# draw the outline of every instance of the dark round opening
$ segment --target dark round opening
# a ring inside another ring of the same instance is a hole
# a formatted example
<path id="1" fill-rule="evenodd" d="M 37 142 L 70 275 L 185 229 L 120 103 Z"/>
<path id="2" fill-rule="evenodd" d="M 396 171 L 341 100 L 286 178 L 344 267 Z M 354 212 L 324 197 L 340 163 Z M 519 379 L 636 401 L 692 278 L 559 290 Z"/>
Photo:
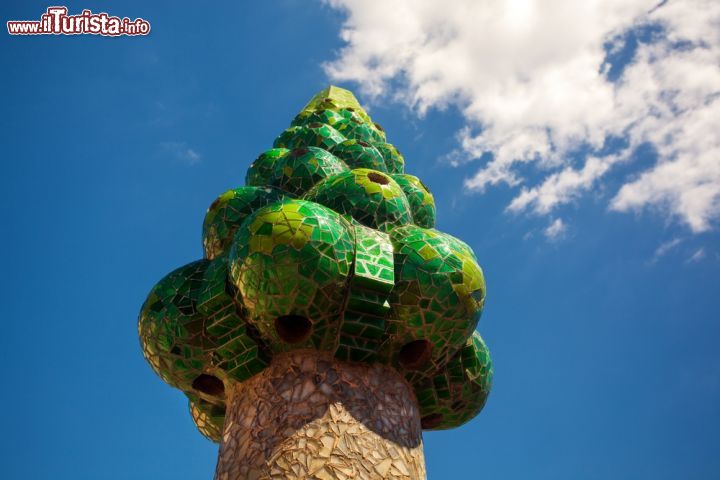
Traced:
<path id="1" fill-rule="evenodd" d="M 371 146 L 367 143 L 361 140 L 360 140 L 356 142 L 361 146 L 367 148 Z"/>
<path id="2" fill-rule="evenodd" d="M 192 383 L 192 388 L 200 392 L 213 396 L 223 395 L 224 391 L 224 384 L 220 379 L 212 375 L 204 374 L 200 374 Z"/>
<path id="3" fill-rule="evenodd" d="M 292 344 L 303 342 L 310 336 L 312 329 L 312 322 L 308 319 L 302 316 L 294 315 L 286 315 L 275 318 L 275 327 L 278 335 L 284 342 Z"/>
<path id="4" fill-rule="evenodd" d="M 420 369 L 428 363 L 431 358 L 433 344 L 427 340 L 415 340 L 404 345 L 401 349 L 399 353 L 398 359 L 401 366 L 407 369 Z"/>
<path id="5" fill-rule="evenodd" d="M 308 125 L 308 127 L 313 128 L 319 128 L 323 126 L 323 124 L 318 122 L 313 122 Z"/>
<path id="6" fill-rule="evenodd" d="M 441 423 L 443 419 L 443 415 L 438 413 L 433 413 L 435 414 L 430 414 L 425 416 L 421 418 L 421 427 L 424 429 L 432 429 L 438 427 Z"/>
<path id="7" fill-rule="evenodd" d="M 389 179 L 385 176 L 375 172 L 369 172 L 367 175 L 368 179 L 373 182 L 378 184 L 385 185 L 389 183 Z"/>
<path id="8" fill-rule="evenodd" d="M 375 128 L 380 131 L 383 132 L 384 132 L 384 130 L 381 125 L 377 124 L 379 123 L 374 123 Z"/>
<path id="9" fill-rule="evenodd" d="M 354 112 L 355 110 L 355 109 L 351 107 L 347 107 L 345 110 L 350 112 Z"/>

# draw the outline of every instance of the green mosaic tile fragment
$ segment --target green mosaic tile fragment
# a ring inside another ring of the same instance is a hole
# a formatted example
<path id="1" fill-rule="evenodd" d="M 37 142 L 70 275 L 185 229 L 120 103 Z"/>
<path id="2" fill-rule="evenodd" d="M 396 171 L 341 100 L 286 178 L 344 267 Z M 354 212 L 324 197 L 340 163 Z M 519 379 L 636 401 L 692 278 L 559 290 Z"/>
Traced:
<path id="1" fill-rule="evenodd" d="M 355 224 L 355 257 L 353 267 L 352 285 L 385 294 L 387 299 L 395 284 L 393 248 L 389 235 L 374 229 Z"/>
<path id="2" fill-rule="evenodd" d="M 388 302 L 388 295 L 380 292 L 369 290 L 365 290 L 359 285 L 354 287 L 348 299 L 347 309 L 349 310 L 376 315 L 383 317 L 387 315 L 390 310 L 390 306 Z"/>
<path id="3" fill-rule="evenodd" d="M 370 313 L 364 313 L 348 308 L 343 314 L 343 327 L 338 339 L 339 343 L 334 356 L 340 360 L 372 363 L 380 360 L 379 351 L 385 327 L 385 322 L 382 315 L 374 315 Z"/>
<path id="4" fill-rule="evenodd" d="M 458 352 L 450 358 L 445 367 L 413 384 L 420 408 L 423 428 L 427 430 L 440 430 L 458 427 L 476 416 L 484 407 L 491 389 L 493 370 L 489 352 L 483 340 L 477 332 L 473 332 L 472 336 Z"/>
<path id="5" fill-rule="evenodd" d="M 320 123 L 311 123 L 304 126 L 292 127 L 287 129 L 277 137 L 273 144 L 274 148 L 283 148 L 292 149 L 310 147 L 316 147 L 328 150 L 347 139 L 340 133 L 336 129 L 329 125 Z"/>
<path id="6" fill-rule="evenodd" d="M 287 196 L 278 189 L 267 187 L 247 186 L 233 189 L 226 192 L 217 198 L 208 209 L 203 224 L 203 246 L 206 258 L 212 259 L 227 252 L 235 232 L 244 219 L 254 211 L 266 205 L 283 199 Z"/>
<path id="7" fill-rule="evenodd" d="M 348 121 L 356 123 L 362 123 L 372 125 L 372 122 L 366 112 L 358 110 L 357 108 L 350 106 L 351 107 L 340 108 L 336 110 L 337 114 L 345 121 Z"/>
<path id="8" fill-rule="evenodd" d="M 387 170 L 389 173 L 396 174 L 403 173 L 404 171 L 405 160 L 396 147 L 388 143 L 375 143 L 374 145 L 384 158 Z"/>
<path id="9" fill-rule="evenodd" d="M 434 197 L 427 187 L 417 177 L 407 174 L 393 174 L 392 177 L 401 187 L 406 195 L 412 211 L 413 219 L 415 224 L 424 228 L 432 228 L 435 226 L 436 212 Z"/>
<path id="10" fill-rule="evenodd" d="M 262 153 L 249 167 L 246 174 L 245 183 L 250 186 L 264 186 L 269 183 L 275 164 L 280 158 L 289 152 L 289 150 L 285 148 L 272 148 Z"/>
<path id="11" fill-rule="evenodd" d="M 198 290 L 198 294 L 195 303 L 197 312 L 205 317 L 213 315 L 224 308 L 228 303 L 229 297 L 227 291 L 227 268 L 225 258 L 218 258 L 208 263 L 203 274 L 202 283 Z"/>
<path id="12" fill-rule="evenodd" d="M 304 199 L 324 205 L 340 213 L 348 215 L 363 225 L 383 231 L 388 231 L 394 227 L 412 222 L 412 217 L 408 201 L 399 185 L 388 174 L 368 169 L 355 169 L 328 178 L 318 184 L 305 195 Z"/>
<path id="13" fill-rule="evenodd" d="M 309 190 L 317 183 L 324 179 L 349 170 L 345 163 L 327 151 L 316 147 L 294 149 L 282 157 L 280 161 L 276 163 L 267 185 L 275 187 L 294 196 L 301 196 Z"/>
<path id="14" fill-rule="evenodd" d="M 324 350 L 334 350 L 354 251 L 353 231 L 351 225 L 335 212 L 315 203 L 299 200 L 289 200 L 259 209 L 239 228 L 229 255 L 230 277 L 238 292 L 238 300 L 246 310 L 250 320 L 275 351 L 312 347 Z M 288 322 L 286 330 L 299 329 L 305 321 L 310 323 L 309 333 L 298 338 L 286 338 L 277 330 L 284 322 Z"/>

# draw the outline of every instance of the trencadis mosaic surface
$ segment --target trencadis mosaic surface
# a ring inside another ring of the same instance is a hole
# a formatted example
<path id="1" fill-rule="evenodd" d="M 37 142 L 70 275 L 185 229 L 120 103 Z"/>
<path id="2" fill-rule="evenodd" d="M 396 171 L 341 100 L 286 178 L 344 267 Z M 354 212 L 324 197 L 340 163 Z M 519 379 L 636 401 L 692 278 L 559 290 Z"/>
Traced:
<path id="1" fill-rule="evenodd" d="M 409 382 L 417 398 L 423 430 L 455 428 L 471 419 L 483 408 L 491 387 L 492 366 L 487 348 L 475 329 L 484 305 L 486 290 L 483 273 L 472 250 L 465 242 L 435 229 L 434 197 L 420 179 L 404 172 L 405 159 L 349 91 L 331 86 L 317 94 L 265 151 L 247 169 L 246 184 L 223 193 L 209 207 L 202 227 L 203 258 L 175 270 L 155 285 L 141 309 L 138 328 L 144 355 L 159 377 L 188 396 L 191 415 L 199 430 L 211 440 L 220 441 L 226 409 L 227 382 L 243 382 L 265 370 L 275 355 L 310 349 L 328 353 L 338 360 L 391 366 Z"/>

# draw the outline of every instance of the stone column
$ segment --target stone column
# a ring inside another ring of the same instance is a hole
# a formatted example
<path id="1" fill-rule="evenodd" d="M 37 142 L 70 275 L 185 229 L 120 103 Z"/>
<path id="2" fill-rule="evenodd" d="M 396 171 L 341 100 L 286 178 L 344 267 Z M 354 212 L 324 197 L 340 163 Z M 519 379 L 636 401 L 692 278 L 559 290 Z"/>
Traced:
<path id="1" fill-rule="evenodd" d="M 251 379 L 227 387 L 227 409 L 215 480 L 266 479 L 425 479 L 425 472 L 419 411 L 412 389 L 394 369 L 384 365 L 355 364 L 334 360 L 331 355 L 314 351 L 297 351 L 276 356 L 269 367 Z"/>

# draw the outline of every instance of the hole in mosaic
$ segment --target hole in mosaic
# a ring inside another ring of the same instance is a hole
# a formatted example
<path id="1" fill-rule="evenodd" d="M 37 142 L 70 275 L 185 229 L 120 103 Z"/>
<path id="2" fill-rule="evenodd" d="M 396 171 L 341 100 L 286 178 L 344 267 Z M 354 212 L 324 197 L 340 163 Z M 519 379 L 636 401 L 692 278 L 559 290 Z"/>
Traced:
<path id="1" fill-rule="evenodd" d="M 433 346 L 432 343 L 427 340 L 415 340 L 404 345 L 401 349 L 399 353 L 398 359 L 401 366 L 408 369 L 418 369 L 422 367 L 430 360 Z"/>
<path id="2" fill-rule="evenodd" d="M 275 326 L 278 336 L 284 341 L 291 344 L 303 342 L 310 336 L 312 329 L 312 322 L 308 319 L 304 317 L 296 315 L 286 315 L 275 318 Z"/>
<path id="3" fill-rule="evenodd" d="M 373 182 L 378 184 L 385 185 L 389 183 L 389 179 L 385 176 L 375 172 L 369 172 L 367 175 L 368 179 Z"/>
<path id="4" fill-rule="evenodd" d="M 220 379 L 212 375 L 204 374 L 200 374 L 192 383 L 192 388 L 200 392 L 213 396 L 223 395 L 224 391 L 224 384 Z"/>

